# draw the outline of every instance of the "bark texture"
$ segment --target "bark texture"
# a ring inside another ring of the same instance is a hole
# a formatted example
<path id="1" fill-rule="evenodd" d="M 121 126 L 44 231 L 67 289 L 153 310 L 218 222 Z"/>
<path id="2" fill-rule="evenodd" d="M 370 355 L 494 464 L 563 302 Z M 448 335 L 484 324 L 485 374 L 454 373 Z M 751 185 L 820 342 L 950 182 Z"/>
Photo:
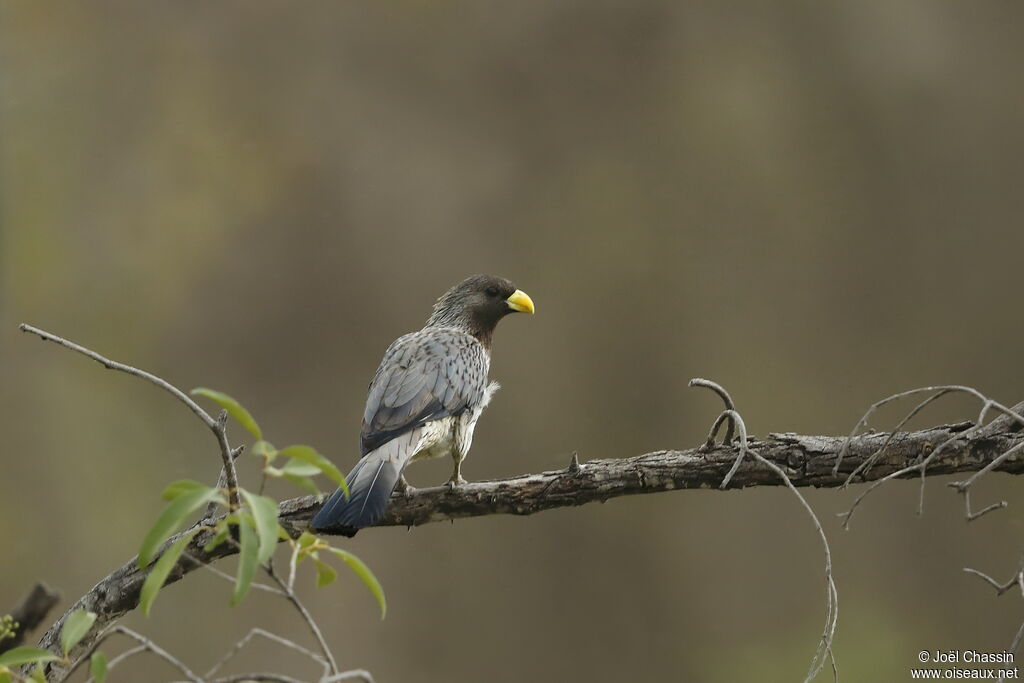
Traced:
<path id="1" fill-rule="evenodd" d="M 414 526 L 431 522 L 496 514 L 528 515 L 548 509 L 603 502 L 619 496 L 698 488 L 717 488 L 738 456 L 738 447 L 721 445 L 710 449 L 661 450 L 629 458 L 572 462 L 562 469 L 498 480 L 475 482 L 453 489 L 448 487 L 420 488 L 408 495 L 394 494 L 385 518 L 376 526 Z M 938 475 L 977 471 L 1003 453 L 1024 441 L 1024 435 L 1012 422 L 1005 422 L 960 438 L 970 422 L 896 434 L 878 461 L 859 476 L 855 481 L 874 481 L 917 462 L 943 441 L 955 439 L 928 468 L 928 475 Z M 889 437 L 888 433 L 867 434 L 854 438 L 836 474 L 832 469 L 846 437 L 816 436 L 780 433 L 761 440 L 750 438 L 749 447 L 783 469 L 796 487 L 841 487 L 851 472 L 873 455 Z M 138 605 L 140 591 L 148 570 L 138 570 L 134 558 L 102 580 L 68 609 L 43 637 L 39 646 L 56 651 L 59 646 L 59 633 L 68 614 L 82 607 L 99 615 L 92 630 L 76 647 L 72 658 L 86 651 L 104 629 Z M 318 498 L 307 496 L 281 502 L 281 523 L 294 535 L 302 532 L 321 504 Z M 748 456 L 728 484 L 729 489 L 783 484 L 771 470 Z M 210 537 L 199 533 L 187 552 L 200 562 L 213 562 L 236 551 L 227 543 L 208 554 L 201 549 Z M 1006 458 L 996 470 L 1013 474 L 1024 474 L 1024 456 Z M 200 567 L 196 561 L 183 558 L 167 580 L 169 584 Z"/>

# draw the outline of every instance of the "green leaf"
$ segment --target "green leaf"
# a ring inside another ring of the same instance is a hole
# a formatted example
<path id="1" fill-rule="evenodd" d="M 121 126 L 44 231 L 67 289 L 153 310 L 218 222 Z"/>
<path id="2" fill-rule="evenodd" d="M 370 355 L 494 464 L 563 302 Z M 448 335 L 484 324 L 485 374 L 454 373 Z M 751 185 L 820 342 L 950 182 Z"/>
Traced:
<path id="1" fill-rule="evenodd" d="M 337 483 L 340 488 L 345 491 L 346 498 L 349 494 L 347 484 L 343 475 L 332 463 L 310 446 L 300 445 L 295 445 L 282 449 L 280 453 L 290 458 L 313 465 L 324 474 Z"/>
<path id="2" fill-rule="evenodd" d="M 12 677 L 10 673 L 7 669 L 0 669 L 0 683 L 13 683 Z"/>
<path id="3" fill-rule="evenodd" d="M 277 468 L 269 465 L 264 467 L 263 471 L 267 476 L 285 479 L 313 495 L 318 495 L 322 493 L 310 477 L 321 474 L 321 468 L 313 465 L 290 458 L 284 468 Z"/>
<path id="4" fill-rule="evenodd" d="M 192 390 L 191 394 L 205 397 L 214 401 L 224 409 L 258 440 L 262 439 L 262 431 L 250 413 L 233 398 L 226 394 L 207 388 L 200 387 Z"/>
<path id="5" fill-rule="evenodd" d="M 30 676 L 31 680 L 35 683 L 47 683 L 45 673 L 42 664 L 37 663 Z"/>
<path id="6" fill-rule="evenodd" d="M 298 537 L 297 542 L 300 548 L 305 548 L 310 546 L 314 544 L 318 539 L 315 535 L 307 531 L 303 531 L 299 538 Z"/>
<path id="7" fill-rule="evenodd" d="M 276 548 L 278 540 L 278 506 L 275 500 L 271 498 L 254 494 L 244 489 L 240 489 L 241 494 L 249 508 L 254 519 L 259 542 L 258 563 L 261 564 L 267 561 L 273 554 Z"/>
<path id="8" fill-rule="evenodd" d="M 367 565 L 352 553 L 336 548 L 330 546 L 329 551 L 342 559 L 363 582 L 369 589 L 377 601 L 381 611 L 382 619 L 386 616 L 386 600 L 382 586 Z"/>
<path id="9" fill-rule="evenodd" d="M 313 495 L 317 496 L 322 493 L 313 480 L 309 477 L 286 473 L 282 475 L 285 479 Z"/>
<path id="10" fill-rule="evenodd" d="M 337 573 L 335 569 L 326 563 L 316 558 L 313 558 L 317 573 L 317 589 L 330 584 L 335 581 L 337 577 Z"/>
<path id="11" fill-rule="evenodd" d="M 192 490 L 184 493 L 175 498 L 167 505 L 157 521 L 147 534 L 140 549 L 137 564 L 140 569 L 144 569 L 152 560 L 159 547 L 165 542 L 192 513 L 219 495 L 218 489 L 208 488 Z"/>
<path id="12" fill-rule="evenodd" d="M 277 456 L 278 452 L 272 443 L 264 440 L 259 440 L 251 448 L 250 453 L 254 456 L 265 458 L 269 461 L 272 461 Z"/>
<path id="13" fill-rule="evenodd" d="M 321 470 L 318 466 L 294 459 L 290 459 L 288 462 L 280 471 L 284 476 L 290 474 L 308 477 L 320 474 Z"/>
<path id="14" fill-rule="evenodd" d="M 234 592 L 230 603 L 233 607 L 240 603 L 250 588 L 258 563 L 259 552 L 258 541 L 251 525 L 244 517 L 238 524 L 240 547 L 239 557 L 240 557 Z"/>
<path id="15" fill-rule="evenodd" d="M 146 578 L 140 593 L 140 604 L 143 614 L 148 616 L 152 605 L 169 574 L 176 564 L 185 548 L 198 531 L 197 528 L 183 536 L 171 545 L 156 562 Z"/>
<path id="16" fill-rule="evenodd" d="M 105 683 L 108 667 L 107 660 L 105 656 L 101 651 L 97 651 L 92 655 L 90 663 L 90 671 L 95 683 Z"/>
<path id="17" fill-rule="evenodd" d="M 6 652 L 0 655 L 0 667 L 14 667 L 32 663 L 55 661 L 61 659 L 50 651 L 33 647 L 17 647 Z"/>
<path id="18" fill-rule="evenodd" d="M 83 609 L 79 609 L 69 615 L 65 621 L 60 634 L 60 641 L 62 650 L 65 655 L 86 635 L 96 619 L 96 614 Z"/>
<path id="19" fill-rule="evenodd" d="M 210 487 L 192 480 L 178 480 L 168 485 L 160 495 L 166 501 L 170 501 L 186 493 L 201 489 L 205 490 Z"/>

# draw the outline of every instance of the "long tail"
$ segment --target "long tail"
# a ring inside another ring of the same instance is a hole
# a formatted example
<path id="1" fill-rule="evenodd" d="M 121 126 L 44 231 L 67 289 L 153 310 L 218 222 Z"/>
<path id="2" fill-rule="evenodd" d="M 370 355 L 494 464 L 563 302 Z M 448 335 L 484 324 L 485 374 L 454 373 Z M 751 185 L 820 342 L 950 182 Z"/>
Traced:
<path id="1" fill-rule="evenodd" d="M 311 525 L 314 530 L 332 532 L 351 537 L 361 528 L 373 525 L 383 516 L 404 464 L 404 458 L 395 457 L 394 449 L 386 445 L 368 454 L 357 463 L 345 479 L 351 495 L 346 499 L 344 491 L 339 488 L 325 503 L 313 519 Z"/>

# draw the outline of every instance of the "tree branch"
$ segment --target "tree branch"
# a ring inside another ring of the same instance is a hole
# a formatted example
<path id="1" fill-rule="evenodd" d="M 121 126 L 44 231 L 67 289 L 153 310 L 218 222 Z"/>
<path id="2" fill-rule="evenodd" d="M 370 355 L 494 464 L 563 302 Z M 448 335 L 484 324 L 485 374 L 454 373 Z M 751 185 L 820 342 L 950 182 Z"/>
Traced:
<path id="1" fill-rule="evenodd" d="M 60 594 L 51 589 L 43 583 L 39 582 L 35 584 L 28 594 L 24 597 L 20 603 L 9 612 L 15 624 L 13 637 L 0 640 L 0 654 L 21 645 L 25 638 L 26 634 L 35 629 L 46 617 L 49 612 L 57 603 L 60 599 Z"/>
<path id="2" fill-rule="evenodd" d="M 395 494 L 385 517 L 377 526 L 415 526 L 426 523 L 497 514 L 528 515 L 550 509 L 602 502 L 621 496 L 662 492 L 678 489 L 716 489 L 737 460 L 738 448 L 720 445 L 711 449 L 664 450 L 624 459 L 607 459 L 571 464 L 565 469 L 450 487 L 418 488 L 409 495 Z M 938 444 L 948 442 L 941 455 L 928 465 L 929 476 L 979 471 L 1024 441 L 1024 435 L 1009 422 L 1003 431 L 968 431 L 972 424 L 946 425 L 909 433 L 871 433 L 850 439 L 839 471 L 833 471 L 837 456 L 848 437 L 774 434 L 763 440 L 749 438 L 747 447 L 785 472 L 794 487 L 840 487 L 867 458 L 876 458 L 871 468 L 862 468 L 857 481 L 879 480 L 926 458 Z M 43 637 L 39 646 L 56 651 L 65 616 L 81 607 L 99 615 L 93 628 L 72 653 L 72 660 L 87 651 L 98 635 L 114 621 L 137 606 L 147 571 L 138 569 L 134 557 L 77 600 Z M 211 534 L 199 532 L 166 582 L 171 584 L 202 565 L 237 552 L 231 543 L 223 543 L 209 553 L 202 549 Z M 728 485 L 728 489 L 786 485 L 772 468 L 756 459 L 744 458 Z M 307 496 L 281 502 L 281 522 L 294 536 L 302 532 L 321 505 L 319 498 Z M 1018 452 L 1000 462 L 995 470 L 1024 475 L 1024 460 Z M 886 451 L 878 456 L 879 447 L 887 443 Z"/>
<path id="3" fill-rule="evenodd" d="M 145 380 L 168 392 L 185 405 L 212 431 L 218 442 L 222 460 L 221 486 L 226 486 L 231 509 L 237 509 L 239 505 L 237 475 L 233 459 L 238 456 L 230 446 L 226 434 L 226 412 L 222 412 L 218 420 L 212 417 L 184 392 L 165 380 L 151 373 L 110 359 L 92 350 L 44 330 L 23 323 L 18 326 L 23 332 L 34 334 L 44 341 L 50 341 L 83 355 L 98 362 L 105 368 L 122 372 Z"/>

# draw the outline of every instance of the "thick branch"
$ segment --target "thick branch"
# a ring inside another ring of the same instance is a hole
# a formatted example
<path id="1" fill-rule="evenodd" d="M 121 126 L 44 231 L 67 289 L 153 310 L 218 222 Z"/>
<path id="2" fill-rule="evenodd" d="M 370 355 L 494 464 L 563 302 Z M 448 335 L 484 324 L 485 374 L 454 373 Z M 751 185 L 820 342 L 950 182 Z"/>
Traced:
<path id="1" fill-rule="evenodd" d="M 658 451 L 627 459 L 595 460 L 580 464 L 575 460 L 565 469 L 498 480 L 471 483 L 452 489 L 445 487 L 419 489 L 407 496 L 396 494 L 381 525 L 416 526 L 424 523 L 495 514 L 527 515 L 549 509 L 581 505 L 628 495 L 697 488 L 717 489 L 737 458 L 737 448 L 721 446 L 708 450 Z M 860 472 L 857 481 L 874 481 L 917 462 L 945 440 L 954 439 L 928 467 L 929 476 L 977 471 L 1011 448 L 1024 443 L 1024 434 L 1010 427 L 1000 431 L 975 432 L 961 438 L 970 423 L 896 434 L 877 461 Z M 786 434 L 772 434 L 765 440 L 749 439 L 748 448 L 785 471 L 794 486 L 838 487 L 885 443 L 891 434 L 875 433 L 854 438 L 846 451 L 838 472 L 833 472 L 836 458 L 847 437 Z M 138 569 L 134 558 L 100 582 L 67 611 L 84 608 L 99 614 L 94 628 L 72 653 L 74 658 L 87 650 L 98 634 L 118 618 L 137 606 L 146 571 Z M 728 488 L 784 485 L 774 470 L 753 458 L 745 458 L 730 480 Z M 309 496 L 281 502 L 281 522 L 295 535 L 305 528 L 321 504 L 316 497 Z M 209 554 L 201 548 L 210 537 L 199 533 L 187 553 L 196 560 L 183 559 L 168 578 L 168 584 L 201 566 L 196 562 L 211 562 L 236 551 L 226 542 Z M 1024 458 L 1019 453 L 1000 462 L 996 470 L 1016 474 L 1024 474 Z M 43 637 L 39 646 L 56 651 L 64 616 Z"/>
<path id="2" fill-rule="evenodd" d="M 16 607 L 11 610 L 10 615 L 13 619 L 15 624 L 13 637 L 0 640 L 0 654 L 19 646 L 24 642 L 25 636 L 43 622 L 49 612 L 59 601 L 60 595 L 42 583 L 36 583 L 30 591 Z"/>

